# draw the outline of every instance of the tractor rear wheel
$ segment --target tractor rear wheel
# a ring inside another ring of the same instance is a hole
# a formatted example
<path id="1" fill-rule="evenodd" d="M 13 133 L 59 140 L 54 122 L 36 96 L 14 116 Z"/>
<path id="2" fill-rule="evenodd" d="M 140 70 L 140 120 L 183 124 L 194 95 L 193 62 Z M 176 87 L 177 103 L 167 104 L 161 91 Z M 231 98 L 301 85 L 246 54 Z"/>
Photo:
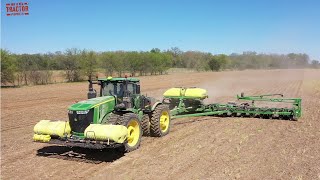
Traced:
<path id="1" fill-rule="evenodd" d="M 141 123 L 137 115 L 133 113 L 125 113 L 120 120 L 119 124 L 124 126 L 127 127 L 128 130 L 127 139 L 124 144 L 123 149 L 126 152 L 130 152 L 137 149 L 140 145 L 141 140 L 142 136 L 142 130 Z"/>
<path id="2" fill-rule="evenodd" d="M 150 136 L 150 115 L 148 114 L 144 114 L 141 122 L 143 134 L 143 136 Z"/>
<path id="3" fill-rule="evenodd" d="M 157 137 L 161 137 L 167 135 L 169 132 L 171 123 L 169 106 L 161 104 L 156 107 L 152 113 L 151 119 L 150 122 L 150 132 L 151 136 Z"/>

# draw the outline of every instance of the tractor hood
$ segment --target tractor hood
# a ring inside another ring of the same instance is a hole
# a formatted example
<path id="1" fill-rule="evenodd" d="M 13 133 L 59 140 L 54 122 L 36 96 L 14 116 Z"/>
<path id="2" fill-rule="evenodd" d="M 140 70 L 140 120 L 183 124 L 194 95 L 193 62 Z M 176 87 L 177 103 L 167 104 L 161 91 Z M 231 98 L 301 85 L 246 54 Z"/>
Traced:
<path id="1" fill-rule="evenodd" d="M 89 110 L 100 105 L 108 102 L 115 101 L 115 97 L 113 96 L 102 96 L 104 97 L 99 97 L 86 100 L 82 101 L 80 101 L 70 106 L 69 106 L 68 110 L 75 111 L 84 111 Z"/>

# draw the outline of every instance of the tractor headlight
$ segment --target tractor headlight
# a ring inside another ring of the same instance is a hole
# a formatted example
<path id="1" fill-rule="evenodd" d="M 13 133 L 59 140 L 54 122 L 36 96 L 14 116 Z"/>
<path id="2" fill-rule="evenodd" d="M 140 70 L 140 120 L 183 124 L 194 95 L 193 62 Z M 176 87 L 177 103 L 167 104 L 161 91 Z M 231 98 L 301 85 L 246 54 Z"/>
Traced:
<path id="1" fill-rule="evenodd" d="M 73 111 L 69 110 L 68 109 L 68 114 L 73 114 Z"/>
<path id="2" fill-rule="evenodd" d="M 88 110 L 84 110 L 86 111 L 77 111 L 77 114 L 86 114 L 90 111 Z"/>

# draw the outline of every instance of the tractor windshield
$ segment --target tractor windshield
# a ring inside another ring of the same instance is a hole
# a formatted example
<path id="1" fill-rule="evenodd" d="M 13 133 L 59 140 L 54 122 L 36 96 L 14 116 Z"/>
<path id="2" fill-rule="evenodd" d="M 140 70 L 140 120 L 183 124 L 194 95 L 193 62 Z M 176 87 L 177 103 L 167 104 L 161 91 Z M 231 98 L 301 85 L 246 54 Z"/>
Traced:
<path id="1" fill-rule="evenodd" d="M 112 96 L 116 95 L 117 96 L 122 97 L 124 92 L 123 84 L 118 82 L 104 82 L 102 88 L 103 86 L 102 91 L 102 96 Z"/>

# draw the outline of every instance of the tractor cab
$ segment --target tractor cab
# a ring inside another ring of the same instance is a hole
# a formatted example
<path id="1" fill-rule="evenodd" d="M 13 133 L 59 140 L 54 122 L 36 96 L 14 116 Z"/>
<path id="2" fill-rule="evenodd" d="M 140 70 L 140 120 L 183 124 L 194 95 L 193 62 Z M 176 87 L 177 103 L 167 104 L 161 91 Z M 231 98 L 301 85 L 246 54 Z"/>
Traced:
<path id="1" fill-rule="evenodd" d="M 93 84 L 98 84 L 100 87 L 100 94 L 99 92 L 100 97 L 104 96 L 108 96 L 127 97 L 133 95 L 139 95 L 140 93 L 140 80 L 136 78 L 115 78 L 110 77 L 106 78 L 100 78 L 95 82 L 89 80 L 89 86 L 88 99 L 95 98 L 97 97 L 97 93 L 95 89 L 93 89 Z"/>
<path id="2" fill-rule="evenodd" d="M 97 97 L 97 91 L 93 89 L 93 85 L 91 84 L 98 84 L 100 87 L 99 97 L 110 96 L 114 96 L 116 99 L 116 109 L 122 109 L 133 108 L 136 97 L 140 97 L 140 80 L 136 78 L 115 78 L 110 77 L 106 78 L 100 78 L 95 82 L 89 80 L 89 86 L 88 99 L 95 98 Z"/>
<path id="3" fill-rule="evenodd" d="M 124 97 L 128 97 L 133 95 L 140 94 L 140 87 L 139 80 L 135 78 L 109 78 L 105 79 L 99 79 L 100 83 L 100 96 L 111 96 Z"/>

